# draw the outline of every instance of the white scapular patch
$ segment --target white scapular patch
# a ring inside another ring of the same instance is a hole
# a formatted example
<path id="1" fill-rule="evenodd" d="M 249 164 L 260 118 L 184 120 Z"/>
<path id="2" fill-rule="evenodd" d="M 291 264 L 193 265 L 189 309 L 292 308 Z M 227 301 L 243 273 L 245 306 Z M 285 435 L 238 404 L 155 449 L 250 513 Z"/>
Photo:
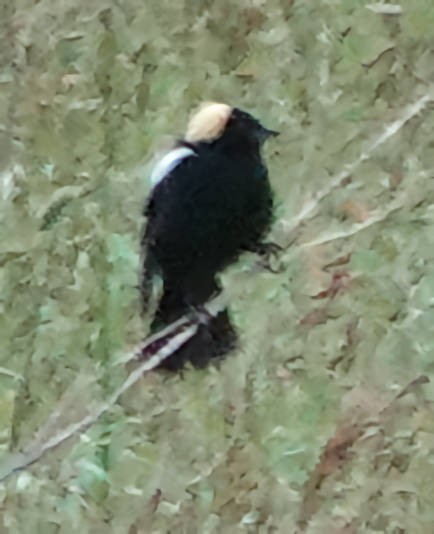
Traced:
<path id="1" fill-rule="evenodd" d="M 172 150 L 165 155 L 155 166 L 151 172 L 150 181 L 153 187 L 154 187 L 160 182 L 182 162 L 185 159 L 191 156 L 197 156 L 196 152 L 190 148 L 186 147 L 180 147 Z"/>

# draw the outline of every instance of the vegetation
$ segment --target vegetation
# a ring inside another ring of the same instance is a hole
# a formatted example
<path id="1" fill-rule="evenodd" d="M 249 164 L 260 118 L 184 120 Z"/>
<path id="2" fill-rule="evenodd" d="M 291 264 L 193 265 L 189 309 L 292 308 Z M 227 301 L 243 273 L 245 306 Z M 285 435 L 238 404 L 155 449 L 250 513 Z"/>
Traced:
<path id="1" fill-rule="evenodd" d="M 432 108 L 434 6 L 425 0 L 388 4 L 348 0 L 305 1 L 299 0 L 146 1 L 18 0 L 1 6 L 0 137 L 0 308 L 0 473 L 6 475 L 18 453 L 35 440 L 43 444 L 73 423 L 81 420 L 125 382 L 129 369 L 118 360 L 147 333 L 147 323 L 139 316 L 137 281 L 141 209 L 150 185 L 147 180 L 154 157 L 171 142 L 170 134 L 181 135 L 190 109 L 206 98 L 241 106 L 283 134 L 269 145 L 267 159 L 278 204 L 273 238 L 286 247 L 278 275 L 265 270 L 248 254 L 222 277 L 243 346 L 217 369 L 188 370 L 181 376 L 150 372 L 128 390 L 94 425 L 40 457 L 34 464 L 3 479 L 0 488 L 1 511 L 0 532 L 83 533 L 356 533 L 421 534 L 434 532 L 434 382 L 434 182 L 433 117 Z"/>

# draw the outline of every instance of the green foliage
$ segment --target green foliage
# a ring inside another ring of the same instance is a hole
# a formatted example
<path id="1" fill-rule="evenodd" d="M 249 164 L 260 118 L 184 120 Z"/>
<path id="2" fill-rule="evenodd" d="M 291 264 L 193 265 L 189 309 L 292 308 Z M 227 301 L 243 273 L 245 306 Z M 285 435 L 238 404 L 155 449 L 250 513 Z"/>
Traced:
<path id="1" fill-rule="evenodd" d="M 351 170 L 350 176 L 323 198 L 294 236 L 287 228 L 308 201 L 361 155 L 408 104 L 427 91 L 433 79 L 432 43 L 434 9 L 430 1 L 401 2 L 401 12 L 386 14 L 393 4 L 366 3 L 358 0 L 300 1 L 145 2 L 138 0 L 103 3 L 44 0 L 34 3 L 25 0 L 1 9 L 0 138 L 0 452 L 19 451 L 38 433 L 48 436 L 79 419 L 123 382 L 128 371 L 115 363 L 117 356 L 146 335 L 146 321 L 139 317 L 137 282 L 142 206 L 150 185 L 147 180 L 153 157 L 175 136 L 181 135 L 190 109 L 202 100 L 219 99 L 250 110 L 268 126 L 283 132 L 268 148 L 267 158 L 279 208 L 274 236 L 283 243 L 292 243 L 283 256 L 283 272 L 274 275 L 259 268 L 254 258 L 245 256 L 222 277 L 242 339 L 241 348 L 217 369 L 186 371 L 182 377 L 152 373 L 125 394 L 97 424 L 0 484 L 1 531 L 17 533 L 272 532 L 340 532 L 433 533 L 433 421 L 434 183 L 432 179 L 434 118 L 429 105 Z"/>

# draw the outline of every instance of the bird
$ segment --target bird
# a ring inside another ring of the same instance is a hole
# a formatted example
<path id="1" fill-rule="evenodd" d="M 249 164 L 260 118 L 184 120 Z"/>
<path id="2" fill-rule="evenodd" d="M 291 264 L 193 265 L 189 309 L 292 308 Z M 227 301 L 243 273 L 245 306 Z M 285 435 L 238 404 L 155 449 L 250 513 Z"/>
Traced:
<path id="1" fill-rule="evenodd" d="M 211 298 L 222 291 L 218 275 L 245 251 L 263 253 L 268 250 L 265 238 L 272 224 L 274 199 L 267 168 L 260 150 L 268 138 L 278 135 L 277 131 L 267 129 L 251 114 L 237 107 L 218 102 L 206 102 L 195 111 L 188 123 L 185 135 L 175 143 L 173 147 L 153 168 L 150 178 L 152 187 L 143 212 L 147 222 L 141 240 L 142 257 L 140 286 L 142 305 L 147 308 L 157 279 L 162 280 L 162 294 L 151 324 L 151 332 L 156 332 L 193 310 L 201 308 Z M 189 363 L 198 368 L 204 367 L 212 360 L 222 356 L 237 345 L 237 334 L 230 320 L 229 310 L 224 309 L 205 324 L 200 325 L 194 337 L 161 364 L 165 369 L 179 370 Z"/>

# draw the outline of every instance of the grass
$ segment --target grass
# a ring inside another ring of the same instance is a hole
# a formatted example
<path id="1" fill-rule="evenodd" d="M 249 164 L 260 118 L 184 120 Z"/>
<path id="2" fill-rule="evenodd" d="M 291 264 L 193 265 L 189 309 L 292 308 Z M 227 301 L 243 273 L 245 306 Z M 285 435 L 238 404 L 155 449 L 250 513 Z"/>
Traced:
<path id="1" fill-rule="evenodd" d="M 264 272 L 249 255 L 222 275 L 234 320 L 241 332 L 242 348 L 215 369 L 185 372 L 182 377 L 151 373 L 127 391 L 110 410 L 85 432 L 47 453 L 31 466 L 2 481 L 0 532 L 215 533 L 360 533 L 421 534 L 433 532 L 433 414 L 434 182 L 432 177 L 434 118 L 432 111 L 434 8 L 424 0 L 383 5 L 352 0 L 320 2 L 181 2 L 64 2 L 23 0 L 2 8 L 2 69 L 0 73 L 0 285 L 0 424 L 1 470 L 35 439 L 44 444 L 72 423 L 81 420 L 125 381 L 128 369 L 115 363 L 120 354 L 142 339 L 148 326 L 140 319 L 136 287 L 142 206 L 149 188 L 148 177 L 154 157 L 182 132 L 190 109 L 204 99 L 226 100 L 252 112 L 266 125 L 283 133 L 269 145 L 266 155 L 278 205 L 273 237 L 287 246 L 280 275 Z"/>

